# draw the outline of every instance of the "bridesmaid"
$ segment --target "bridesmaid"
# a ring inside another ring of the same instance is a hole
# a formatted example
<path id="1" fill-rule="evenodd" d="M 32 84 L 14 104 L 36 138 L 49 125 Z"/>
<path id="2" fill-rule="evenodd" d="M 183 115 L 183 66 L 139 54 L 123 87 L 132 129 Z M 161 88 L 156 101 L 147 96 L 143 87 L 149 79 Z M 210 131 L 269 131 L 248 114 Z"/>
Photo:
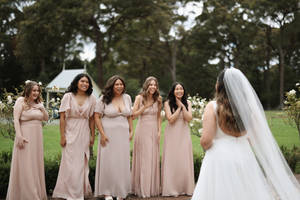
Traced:
<path id="1" fill-rule="evenodd" d="M 193 152 L 189 126 L 188 123 L 192 118 L 192 111 L 191 102 L 187 100 L 187 93 L 182 83 L 174 83 L 168 95 L 167 100 L 164 104 L 164 107 L 168 123 L 165 129 L 164 136 L 165 134 L 162 164 L 162 196 L 177 196 L 186 194 L 193 195 L 194 185 Z"/>
<path id="2" fill-rule="evenodd" d="M 160 160 L 159 147 L 160 149 L 161 117 L 160 113 L 162 104 L 162 99 L 159 93 L 158 81 L 155 77 L 150 76 L 146 80 L 143 85 L 142 91 L 136 98 L 134 103 L 133 112 L 133 117 L 139 116 L 138 122 L 136 128 L 136 133 L 135 137 L 133 153 L 132 170 L 132 192 L 138 196 L 145 198 L 145 197 L 158 196 L 160 193 L 160 165 L 159 167 Z"/>
<path id="3" fill-rule="evenodd" d="M 89 162 L 89 146 L 93 146 L 95 129 L 94 116 L 94 108 L 96 103 L 96 99 L 92 94 L 92 84 L 91 80 L 87 74 L 81 73 L 76 76 L 71 83 L 67 91 L 63 97 L 59 111 L 60 115 L 60 132 L 61 136 L 60 143 L 62 147 L 62 156 L 57 180 L 55 188 L 53 192 L 53 197 L 56 198 L 83 200 L 85 196 L 92 194 L 92 192 L 88 177 L 89 171 L 88 160 Z"/>
<path id="4" fill-rule="evenodd" d="M 41 92 L 40 86 L 35 81 L 30 81 L 25 85 L 22 97 L 18 98 L 15 104 L 13 113 L 14 117 L 15 137 L 10 174 L 9 183 L 6 200 L 12 200 L 23 199 L 42 200 L 47 199 L 45 184 L 43 145 L 42 125 L 42 121 L 48 121 L 48 114 L 44 107 L 40 96 Z"/>
<path id="5" fill-rule="evenodd" d="M 95 110 L 95 122 L 100 134 L 98 146 L 98 151 L 96 168 L 95 187 L 95 197 L 104 196 L 106 200 L 111 199 L 116 196 L 118 200 L 125 199 L 131 190 L 130 179 L 130 142 L 133 132 L 133 127 L 131 115 L 131 105 L 132 107 L 131 97 L 127 94 L 125 94 L 125 81 L 119 76 L 115 75 L 108 80 L 104 89 L 103 94 L 97 102 Z"/>

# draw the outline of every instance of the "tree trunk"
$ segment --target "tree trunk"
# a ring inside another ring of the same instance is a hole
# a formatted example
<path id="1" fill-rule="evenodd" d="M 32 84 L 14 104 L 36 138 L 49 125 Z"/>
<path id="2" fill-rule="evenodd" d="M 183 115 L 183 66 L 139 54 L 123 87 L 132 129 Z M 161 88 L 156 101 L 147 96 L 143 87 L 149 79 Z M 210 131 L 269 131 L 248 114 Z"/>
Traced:
<path id="1" fill-rule="evenodd" d="M 280 81 L 280 86 L 279 90 L 280 94 L 280 108 L 283 108 L 284 91 L 284 53 L 281 45 L 280 43 L 279 50 L 279 65 Z"/>
<path id="2" fill-rule="evenodd" d="M 266 109 L 270 109 L 271 107 L 271 92 L 270 75 L 270 62 L 272 49 L 271 46 L 271 28 L 269 27 L 267 27 L 266 32 L 266 58 L 265 65 L 266 63 L 266 68 L 264 71 L 264 81 L 266 100 L 266 104 L 265 102 Z"/>
<path id="3" fill-rule="evenodd" d="M 280 28 L 280 34 L 279 49 L 279 64 L 280 82 L 280 108 L 283 108 L 284 92 L 284 75 L 285 61 L 284 63 L 285 53 L 283 48 L 284 42 L 283 27 Z"/>
<path id="4" fill-rule="evenodd" d="M 176 41 L 174 41 L 172 46 L 171 49 L 172 47 L 171 52 L 171 63 L 170 70 L 173 83 L 174 82 L 176 82 L 176 63 L 177 49 L 177 45 Z"/>
<path id="5" fill-rule="evenodd" d="M 96 44 L 96 53 L 95 57 L 96 61 L 96 67 L 98 70 L 98 85 L 102 90 L 104 87 L 103 69 L 103 63 L 102 46 L 102 34 L 99 27 L 97 22 L 96 19 L 92 18 L 90 21 L 90 25 L 91 24 L 93 28 L 93 37 L 94 35 L 93 39 Z"/>
<path id="6" fill-rule="evenodd" d="M 104 88 L 104 84 L 103 71 L 103 66 L 102 49 L 102 42 L 101 33 L 98 29 L 98 31 L 96 31 L 96 66 L 98 70 L 98 85 L 101 89 Z"/>

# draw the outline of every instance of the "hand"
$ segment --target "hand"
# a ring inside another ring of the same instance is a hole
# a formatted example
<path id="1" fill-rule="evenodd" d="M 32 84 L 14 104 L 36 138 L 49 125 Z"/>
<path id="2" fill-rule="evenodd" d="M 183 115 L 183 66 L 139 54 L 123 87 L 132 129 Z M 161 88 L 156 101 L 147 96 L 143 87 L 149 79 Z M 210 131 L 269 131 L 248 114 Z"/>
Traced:
<path id="1" fill-rule="evenodd" d="M 109 142 L 108 137 L 107 139 L 106 135 L 102 134 L 104 135 L 101 135 L 101 137 L 100 142 L 102 147 L 105 147 L 107 142 Z"/>
<path id="2" fill-rule="evenodd" d="M 43 103 L 38 103 L 40 104 L 35 105 L 35 109 L 36 108 L 42 111 L 45 109 Z"/>
<path id="3" fill-rule="evenodd" d="M 90 141 L 90 145 L 88 146 L 93 147 L 94 143 L 95 137 L 91 136 Z"/>
<path id="4" fill-rule="evenodd" d="M 159 130 L 158 132 L 158 144 L 160 144 L 160 138 L 161 134 Z"/>
<path id="5" fill-rule="evenodd" d="M 28 140 L 22 136 L 16 136 L 17 147 L 20 149 L 23 149 L 25 147 L 25 143 L 28 143 Z"/>
<path id="6" fill-rule="evenodd" d="M 60 145 L 63 147 L 67 146 L 66 145 L 66 137 L 64 136 L 62 136 L 60 141 Z"/>
<path id="7" fill-rule="evenodd" d="M 182 108 L 183 105 L 180 99 L 176 98 L 176 103 L 179 108 Z"/>
<path id="8" fill-rule="evenodd" d="M 129 136 L 129 141 L 131 141 L 133 137 L 133 131 L 130 131 Z"/>

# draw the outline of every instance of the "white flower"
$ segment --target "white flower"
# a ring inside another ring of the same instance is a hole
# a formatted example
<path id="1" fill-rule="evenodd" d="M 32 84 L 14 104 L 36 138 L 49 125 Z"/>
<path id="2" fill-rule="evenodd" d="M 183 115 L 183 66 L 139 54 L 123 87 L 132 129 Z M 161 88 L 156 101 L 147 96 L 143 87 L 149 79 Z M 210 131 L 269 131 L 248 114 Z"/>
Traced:
<path id="1" fill-rule="evenodd" d="M 288 101 L 284 101 L 284 104 L 288 104 Z"/>
<path id="2" fill-rule="evenodd" d="M 300 83 L 296 83 L 296 85 L 295 83 L 296 87 L 300 86 Z"/>
<path id="3" fill-rule="evenodd" d="M 55 99 L 58 101 L 60 101 L 60 98 L 58 97 Z"/>
<path id="4" fill-rule="evenodd" d="M 56 115 L 58 115 L 58 110 L 56 108 L 54 111 L 55 116 Z"/>
<path id="5" fill-rule="evenodd" d="M 163 109 L 161 112 L 161 116 L 164 117 L 165 115 L 165 113 Z"/>
<path id="6" fill-rule="evenodd" d="M 38 82 L 38 85 L 41 86 L 42 86 L 42 82 Z"/>
<path id="7" fill-rule="evenodd" d="M 290 95 L 295 95 L 296 93 L 296 91 L 294 89 L 290 91 L 287 93 Z"/>
<path id="8" fill-rule="evenodd" d="M 197 122 L 201 122 L 202 121 L 198 118 L 194 118 L 193 121 Z"/>
<path id="9" fill-rule="evenodd" d="M 9 96 L 7 96 L 7 104 L 11 104 L 12 102 L 12 98 L 9 94 Z"/>
<path id="10" fill-rule="evenodd" d="M 25 84 L 29 84 L 27 83 L 31 82 L 31 80 L 27 80 L 26 79 Z"/>
<path id="11" fill-rule="evenodd" d="M 3 110 L 5 108 L 5 104 L 1 101 L 0 102 L 0 110 Z"/>
<path id="12" fill-rule="evenodd" d="M 55 102 L 55 98 L 52 98 L 50 101 L 51 103 Z"/>
<path id="13" fill-rule="evenodd" d="M 198 129 L 198 132 L 201 133 L 202 133 L 202 128 Z"/>

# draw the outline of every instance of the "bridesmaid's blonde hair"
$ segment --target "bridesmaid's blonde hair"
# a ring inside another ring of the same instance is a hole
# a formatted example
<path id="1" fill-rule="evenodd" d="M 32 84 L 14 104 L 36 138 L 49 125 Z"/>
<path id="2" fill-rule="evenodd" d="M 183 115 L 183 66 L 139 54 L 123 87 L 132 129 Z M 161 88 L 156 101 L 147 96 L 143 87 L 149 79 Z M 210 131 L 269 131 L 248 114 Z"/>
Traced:
<path id="1" fill-rule="evenodd" d="M 34 86 L 38 86 L 39 94 L 39 95 L 35 101 L 34 99 L 35 103 L 39 103 L 42 102 L 41 91 L 40 85 L 36 82 L 34 81 L 30 81 L 26 83 L 24 87 L 24 91 L 23 91 L 22 95 L 24 98 L 25 108 L 29 108 L 29 97 L 32 91 Z"/>
<path id="2" fill-rule="evenodd" d="M 144 105 L 147 99 L 147 91 L 151 82 L 151 81 L 155 81 L 156 85 L 156 90 L 154 94 L 153 93 L 153 98 L 154 102 L 158 101 L 158 103 L 161 103 L 161 99 L 159 91 L 159 87 L 157 79 L 153 76 L 149 76 L 145 81 L 143 84 L 143 87 L 141 92 L 140 93 L 140 94 L 143 98 L 142 102 Z"/>

